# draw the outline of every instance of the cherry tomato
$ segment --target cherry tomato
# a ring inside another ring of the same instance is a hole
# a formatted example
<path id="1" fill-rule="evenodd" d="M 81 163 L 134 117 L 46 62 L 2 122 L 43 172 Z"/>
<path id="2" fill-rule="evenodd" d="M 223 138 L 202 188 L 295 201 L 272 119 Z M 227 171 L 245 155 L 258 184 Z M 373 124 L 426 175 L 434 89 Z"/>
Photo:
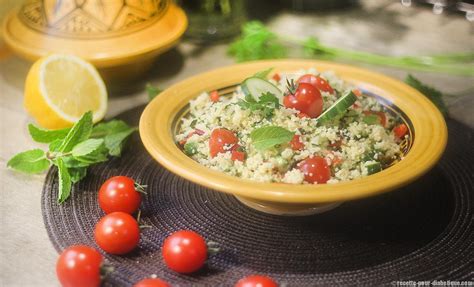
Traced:
<path id="1" fill-rule="evenodd" d="M 103 259 L 102 255 L 98 251 L 91 247 L 83 245 L 76 245 L 68 248 L 63 251 L 57 260 L 56 269 L 57 276 L 62 286 L 67 287 L 100 286 L 101 281 L 100 274 L 100 270 Z"/>
<path id="2" fill-rule="evenodd" d="M 241 151 L 235 150 L 233 151 L 232 151 L 231 155 L 231 159 L 234 161 L 242 161 L 242 163 L 245 159 L 246 155 L 246 153 Z"/>
<path id="3" fill-rule="evenodd" d="M 403 123 L 398 125 L 393 128 L 394 135 L 399 139 L 401 139 L 406 135 L 408 131 L 408 127 L 404 124 Z"/>
<path id="4" fill-rule="evenodd" d="M 186 230 L 182 230 L 174 233 L 165 239 L 162 249 L 162 253 L 165 264 L 172 270 L 181 273 L 191 273 L 200 269 L 204 264 L 207 258 L 207 246 L 205 240 L 200 235 L 195 232 Z"/>
<path id="5" fill-rule="evenodd" d="M 239 280 L 235 286 L 236 287 L 278 287 L 277 283 L 272 279 L 270 277 L 259 275 L 253 275 L 246 277 Z"/>
<path id="6" fill-rule="evenodd" d="M 310 74 L 306 74 L 302 76 L 297 80 L 297 83 L 307 83 L 312 85 L 321 91 L 332 93 L 334 93 L 333 89 L 327 81 L 321 77 Z"/>
<path id="7" fill-rule="evenodd" d="M 294 136 L 290 142 L 290 145 L 292 149 L 296 151 L 298 150 L 302 150 L 304 148 L 304 144 L 301 140 L 300 136 L 298 135 L 294 135 Z"/>
<path id="8" fill-rule="evenodd" d="M 293 94 L 286 95 L 283 100 L 284 106 L 288 108 L 293 108 L 307 115 L 312 118 L 315 118 L 321 114 L 323 107 L 323 100 L 319 90 L 312 85 L 307 83 L 300 83 Z"/>
<path id="9" fill-rule="evenodd" d="M 222 128 L 217 128 L 212 131 L 209 141 L 210 156 L 213 158 L 219 153 L 224 153 L 232 149 L 233 146 L 238 143 L 238 138 L 234 134 L 234 133 L 226 129 Z"/>
<path id="10" fill-rule="evenodd" d="M 136 219 L 129 214 L 122 212 L 113 212 L 103 217 L 97 224 L 95 228 L 95 239 L 97 244 L 106 252 L 112 254 L 125 254 L 131 251 L 138 245 L 140 237 L 140 230 Z"/>
<path id="11" fill-rule="evenodd" d="M 141 202 L 141 197 L 140 193 L 136 189 L 135 182 L 132 178 L 125 176 L 116 176 L 109 179 L 103 183 L 99 190 L 98 197 L 99 204 L 102 210 L 107 214 L 118 211 L 127 213 L 131 214 L 138 210 Z"/>
<path id="12" fill-rule="evenodd" d="M 387 121 L 385 113 L 383 112 L 377 111 L 379 112 L 373 111 L 364 111 L 362 112 L 366 115 L 374 115 L 378 116 L 380 124 L 385 127 Z"/>
<path id="13" fill-rule="evenodd" d="M 138 282 L 133 286 L 135 287 L 170 287 L 170 285 L 166 282 L 160 279 L 159 279 L 147 278 L 149 279 L 144 279 Z"/>
<path id="14" fill-rule="evenodd" d="M 308 118 L 310 117 L 306 114 L 302 112 L 299 112 L 297 115 L 298 118 Z"/>
<path id="15" fill-rule="evenodd" d="M 276 81 L 277 82 L 279 82 L 281 79 L 280 75 L 277 73 L 275 73 L 272 77 L 272 79 Z"/>
<path id="16" fill-rule="evenodd" d="M 189 133 L 186 137 L 186 138 L 180 141 L 179 142 L 180 145 L 184 146 L 189 138 L 195 134 L 199 135 L 203 135 L 205 132 L 199 129 L 195 129 L 195 130 Z"/>
<path id="17" fill-rule="evenodd" d="M 219 102 L 219 98 L 220 98 L 218 91 L 212 91 L 210 94 L 210 100 L 215 103 L 218 102 Z"/>
<path id="18" fill-rule="evenodd" d="M 362 96 L 362 91 L 358 89 L 355 89 L 351 91 L 358 97 Z"/>
<path id="19" fill-rule="evenodd" d="M 297 164 L 298 169 L 303 173 L 306 181 L 310 183 L 325 183 L 331 178 L 331 173 L 329 168 L 324 158 L 317 156 L 312 156 L 314 157 L 309 157 Z"/>

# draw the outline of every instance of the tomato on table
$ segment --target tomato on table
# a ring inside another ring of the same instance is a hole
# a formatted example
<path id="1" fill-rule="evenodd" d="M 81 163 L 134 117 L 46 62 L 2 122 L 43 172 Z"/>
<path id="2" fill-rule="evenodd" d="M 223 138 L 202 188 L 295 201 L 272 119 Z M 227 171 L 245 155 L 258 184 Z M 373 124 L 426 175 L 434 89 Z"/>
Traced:
<path id="1" fill-rule="evenodd" d="M 235 286 L 236 287 L 278 287 L 278 285 L 274 280 L 267 276 L 259 275 L 253 275 L 246 277 L 239 280 Z"/>
<path id="2" fill-rule="evenodd" d="M 187 230 L 182 230 L 174 233 L 165 239 L 162 249 L 162 253 L 165 264 L 172 270 L 179 273 L 191 273 L 200 269 L 204 264 L 207 259 L 207 246 L 204 238 L 195 232 Z"/>
<path id="3" fill-rule="evenodd" d="M 363 111 L 363 115 L 364 114 L 368 116 L 373 115 L 377 116 L 380 124 L 384 127 L 386 126 L 387 122 L 387 118 L 385 113 L 380 111 Z"/>
<path id="4" fill-rule="evenodd" d="M 56 269 L 57 277 L 63 287 L 73 287 L 92 286 L 90 287 L 100 286 L 101 280 L 100 274 L 103 257 L 97 250 L 91 247 L 83 245 L 75 245 L 64 250 L 59 257 L 56 264 Z"/>
<path id="5" fill-rule="evenodd" d="M 119 211 L 131 214 L 137 211 L 141 202 L 141 195 L 139 191 L 137 191 L 138 186 L 132 178 L 125 176 L 114 176 L 103 183 L 99 190 L 98 197 L 99 205 L 106 214 Z"/>
<path id="6" fill-rule="evenodd" d="M 284 96 L 283 103 L 285 107 L 295 109 L 307 115 L 312 118 L 316 118 L 321 114 L 323 107 L 323 100 L 321 95 L 318 89 L 312 85 L 307 83 L 302 83 L 295 87 L 289 87 L 289 95 Z"/>
<path id="7" fill-rule="evenodd" d="M 307 83 L 312 85 L 321 91 L 328 92 L 332 94 L 334 91 L 333 89 L 327 81 L 321 77 L 310 74 L 306 74 L 302 76 L 297 80 L 297 84 L 303 83 Z"/>
<path id="8" fill-rule="evenodd" d="M 402 139 L 407 133 L 408 132 L 408 128 L 406 124 L 402 123 L 394 127 L 393 130 L 394 135 L 399 139 Z"/>
<path id="9" fill-rule="evenodd" d="M 291 147 L 294 151 L 301 150 L 304 148 L 304 144 L 301 140 L 300 136 L 298 135 L 294 135 L 291 141 L 290 140 L 290 145 Z"/>
<path id="10" fill-rule="evenodd" d="M 215 103 L 218 102 L 219 102 L 220 96 L 218 92 L 219 91 L 213 90 L 215 91 L 210 92 L 209 97 L 210 95 L 210 100 Z"/>
<path id="11" fill-rule="evenodd" d="M 325 159 L 319 156 L 312 156 L 314 157 L 309 157 L 305 159 L 297 164 L 298 169 L 304 174 L 304 178 L 306 182 L 313 183 L 325 183 L 329 180 L 331 176 L 331 172 Z"/>
<path id="12" fill-rule="evenodd" d="M 136 283 L 133 287 L 170 287 L 170 285 L 166 282 L 160 279 L 154 278 L 146 278 L 148 279 L 144 279 Z"/>
<path id="13" fill-rule="evenodd" d="M 96 243 L 107 253 L 119 255 L 128 253 L 134 249 L 138 245 L 140 238 L 140 229 L 138 223 L 134 217 L 127 213 L 121 212 L 113 212 L 103 217 L 96 225 L 94 234 Z"/>
<path id="14" fill-rule="evenodd" d="M 233 132 L 223 128 L 217 128 L 212 131 L 209 141 L 209 146 L 210 154 L 211 158 L 215 157 L 219 153 L 224 153 L 231 150 L 238 142 L 238 139 Z"/>

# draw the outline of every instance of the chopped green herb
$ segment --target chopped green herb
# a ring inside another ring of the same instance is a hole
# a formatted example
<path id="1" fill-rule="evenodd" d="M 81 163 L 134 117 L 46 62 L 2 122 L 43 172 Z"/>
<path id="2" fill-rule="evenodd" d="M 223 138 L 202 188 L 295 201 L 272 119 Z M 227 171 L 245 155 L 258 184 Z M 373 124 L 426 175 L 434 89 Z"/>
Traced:
<path id="1" fill-rule="evenodd" d="M 259 111 L 267 118 L 273 116 L 274 110 L 279 109 L 280 105 L 279 104 L 279 100 L 276 96 L 271 93 L 267 92 L 268 93 L 264 93 L 259 97 L 258 102 L 250 95 L 246 95 L 244 100 L 241 100 L 237 103 L 241 108 L 250 110 L 251 111 Z"/>
<path id="2" fill-rule="evenodd" d="M 197 143 L 193 142 L 187 142 L 184 146 L 183 148 L 186 155 L 191 156 L 197 153 L 198 152 L 197 147 Z"/>
<path id="3" fill-rule="evenodd" d="M 363 122 L 369 125 L 371 125 L 380 124 L 380 120 L 379 116 L 371 114 L 367 115 L 365 115 L 362 120 L 363 120 Z"/>
<path id="4" fill-rule="evenodd" d="M 278 145 L 285 144 L 289 143 L 292 139 L 294 135 L 294 133 L 284 128 L 277 126 L 266 126 L 264 127 L 258 128 L 252 131 L 250 135 L 251 140 L 256 149 L 261 150 L 265 150 L 274 147 Z"/>

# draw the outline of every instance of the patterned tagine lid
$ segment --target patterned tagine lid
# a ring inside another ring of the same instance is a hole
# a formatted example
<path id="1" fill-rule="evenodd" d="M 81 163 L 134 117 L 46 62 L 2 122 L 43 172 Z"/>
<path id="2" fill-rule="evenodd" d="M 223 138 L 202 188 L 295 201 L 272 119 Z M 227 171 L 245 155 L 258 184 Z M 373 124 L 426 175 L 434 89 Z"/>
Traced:
<path id="1" fill-rule="evenodd" d="M 33 60 L 50 53 L 63 53 L 74 54 L 90 61 L 99 68 L 112 67 L 152 58 L 175 45 L 184 32 L 187 26 L 187 19 L 183 11 L 169 0 L 29 0 L 18 10 L 12 11 L 6 18 L 3 24 L 3 32 L 6 43 L 17 53 L 22 57 Z"/>

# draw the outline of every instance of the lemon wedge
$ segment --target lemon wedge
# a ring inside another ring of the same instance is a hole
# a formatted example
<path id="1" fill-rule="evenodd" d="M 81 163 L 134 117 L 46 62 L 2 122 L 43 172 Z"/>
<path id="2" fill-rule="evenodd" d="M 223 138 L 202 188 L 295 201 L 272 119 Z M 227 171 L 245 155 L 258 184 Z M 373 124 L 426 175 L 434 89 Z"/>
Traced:
<path id="1" fill-rule="evenodd" d="M 24 105 L 28 113 L 32 115 L 40 126 L 50 129 L 58 129 L 72 126 L 86 111 L 93 111 L 93 121 L 98 122 L 104 117 L 107 109 L 107 93 L 105 85 L 99 74 L 93 65 L 76 56 L 68 55 L 53 54 L 40 59 L 33 64 L 28 73 L 25 84 L 25 90 Z"/>

